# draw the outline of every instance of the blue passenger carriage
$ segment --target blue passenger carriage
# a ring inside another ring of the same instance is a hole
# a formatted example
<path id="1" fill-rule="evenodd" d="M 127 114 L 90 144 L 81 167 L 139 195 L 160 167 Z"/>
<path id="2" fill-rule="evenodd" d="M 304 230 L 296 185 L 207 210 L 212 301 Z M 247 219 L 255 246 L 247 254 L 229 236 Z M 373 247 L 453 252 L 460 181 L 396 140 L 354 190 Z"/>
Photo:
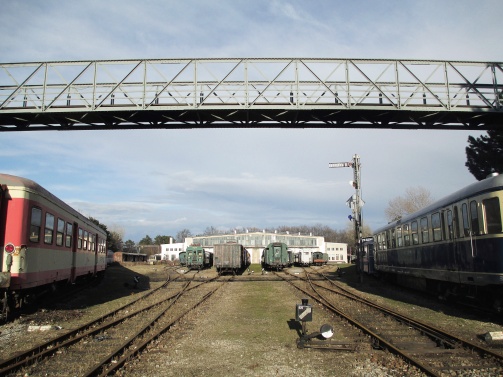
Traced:
<path id="1" fill-rule="evenodd" d="M 503 237 L 501 204 L 503 200 L 503 175 L 494 175 L 484 180 L 477 182 L 442 199 L 424 209 L 403 218 L 377 230 L 374 235 L 376 271 L 406 285 L 425 290 L 438 292 L 442 297 L 453 295 L 472 297 L 491 302 L 497 310 L 503 310 Z"/>

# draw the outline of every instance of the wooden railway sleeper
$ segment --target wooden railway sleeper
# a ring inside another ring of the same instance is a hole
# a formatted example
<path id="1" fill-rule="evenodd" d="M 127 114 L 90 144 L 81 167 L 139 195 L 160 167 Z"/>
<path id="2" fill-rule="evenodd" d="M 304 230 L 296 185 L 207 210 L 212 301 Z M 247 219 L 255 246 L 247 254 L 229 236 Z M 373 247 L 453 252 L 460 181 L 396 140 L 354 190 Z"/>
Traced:
<path id="1" fill-rule="evenodd" d="M 119 347 L 110 355 L 104 359 L 95 367 L 87 371 L 84 375 L 84 377 L 98 376 L 107 376 L 121 367 L 128 361 L 135 357 L 153 341 L 169 330 L 172 326 L 185 316 L 212 296 L 223 284 L 222 284 L 213 290 L 205 294 L 200 301 L 199 301 L 187 310 L 161 329 L 141 342 L 141 344 L 137 346 L 132 350 L 128 352 L 125 351 L 134 340 L 134 338 Z M 149 327 L 152 325 L 150 324 L 144 327 Z M 165 314 L 162 312 L 159 317 Z M 108 363 L 108 367 L 104 366 Z"/>
<path id="2" fill-rule="evenodd" d="M 146 308 L 129 313 L 127 317 L 122 317 L 105 324 L 104 321 L 108 318 L 114 317 L 119 312 L 159 290 L 167 286 L 169 280 L 162 285 L 143 296 L 137 300 L 121 307 L 106 314 L 95 320 L 91 321 L 80 327 L 57 337 L 15 356 L 0 363 L 0 376 L 12 372 L 22 367 L 29 365 L 53 354 L 60 348 L 72 345 L 81 339 L 87 336 L 91 336 L 99 333 L 128 317 L 134 316 Z M 160 303 L 156 303 L 148 307 L 149 308 Z M 176 295 L 164 299 L 171 299 Z M 102 324 L 97 326 L 100 322 Z M 89 329 L 86 331 L 83 329 Z"/>

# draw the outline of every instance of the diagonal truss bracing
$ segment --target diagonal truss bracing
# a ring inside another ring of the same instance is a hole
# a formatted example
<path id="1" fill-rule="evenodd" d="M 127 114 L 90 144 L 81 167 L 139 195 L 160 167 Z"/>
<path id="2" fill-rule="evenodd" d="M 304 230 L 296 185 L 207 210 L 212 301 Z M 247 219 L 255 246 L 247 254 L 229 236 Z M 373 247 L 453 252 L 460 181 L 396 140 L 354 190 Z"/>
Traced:
<path id="1" fill-rule="evenodd" d="M 342 59 L 175 59 L 10 63 L 0 64 L 0 131 L 59 129 L 169 128 L 224 127 L 371 127 L 396 128 L 464 128 L 487 129 L 501 127 L 503 119 L 503 62 L 481 62 Z"/>

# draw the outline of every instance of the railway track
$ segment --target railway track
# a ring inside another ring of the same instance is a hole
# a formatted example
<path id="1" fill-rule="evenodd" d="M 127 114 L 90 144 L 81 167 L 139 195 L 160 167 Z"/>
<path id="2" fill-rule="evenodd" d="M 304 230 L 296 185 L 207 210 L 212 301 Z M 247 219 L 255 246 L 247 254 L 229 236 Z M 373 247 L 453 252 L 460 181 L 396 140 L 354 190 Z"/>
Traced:
<path id="1" fill-rule="evenodd" d="M 197 272 L 192 272 L 189 279 L 169 279 L 162 285 L 130 303 L 82 326 L 15 356 L 0 363 L 0 375 L 7 376 L 27 375 L 32 376 L 44 376 L 51 375 L 106 376 L 118 370 L 128 361 L 133 359 L 149 344 L 154 341 L 195 308 L 210 298 L 226 281 L 221 279 L 197 279 Z"/>
<path id="2" fill-rule="evenodd" d="M 305 277 L 290 274 L 282 276 L 286 281 L 358 328 L 371 338 L 374 348 L 385 349 L 397 355 L 429 376 L 499 376 L 503 374 L 503 356 L 488 349 L 458 337 L 443 330 L 383 307 L 350 292 L 335 282 L 324 277 L 322 282 L 311 279 L 308 270 L 304 269 Z"/>
<path id="3" fill-rule="evenodd" d="M 387 349 L 421 370 L 425 374 L 431 376 L 452 376 L 463 375 L 478 376 L 482 375 L 491 376 L 500 376 L 503 372 L 503 356 L 497 353 L 435 327 L 376 304 L 352 293 L 322 274 L 324 282 L 314 281 L 310 278 L 310 273 L 305 269 L 305 278 L 298 275 L 290 275 L 286 280 L 321 304 L 347 320 L 371 337 L 374 347 Z M 303 288 L 299 283 L 304 284 Z"/>

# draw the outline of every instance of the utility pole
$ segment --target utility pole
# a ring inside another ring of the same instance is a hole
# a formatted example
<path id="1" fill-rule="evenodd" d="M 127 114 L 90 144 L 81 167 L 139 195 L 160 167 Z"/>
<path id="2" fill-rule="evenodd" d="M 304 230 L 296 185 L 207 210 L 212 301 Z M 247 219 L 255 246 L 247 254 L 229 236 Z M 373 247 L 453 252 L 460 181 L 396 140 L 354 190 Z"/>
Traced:
<path id="1" fill-rule="evenodd" d="M 348 216 L 349 220 L 354 222 L 354 239 L 357 250 L 357 259 L 360 259 L 362 232 L 362 206 L 365 204 L 361 197 L 361 176 L 360 169 L 361 167 L 359 155 L 355 154 L 351 162 L 329 163 L 329 168 L 353 167 L 353 180 L 349 182 L 355 189 L 355 194 L 348 199 L 346 203 L 352 210 L 352 215 Z"/>

